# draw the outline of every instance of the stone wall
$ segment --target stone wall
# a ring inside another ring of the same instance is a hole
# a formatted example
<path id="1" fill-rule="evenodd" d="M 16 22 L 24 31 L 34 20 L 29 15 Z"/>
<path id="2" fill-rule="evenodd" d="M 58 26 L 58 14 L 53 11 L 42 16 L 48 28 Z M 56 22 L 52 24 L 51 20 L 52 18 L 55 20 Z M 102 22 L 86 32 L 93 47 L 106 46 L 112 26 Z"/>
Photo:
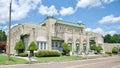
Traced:
<path id="1" fill-rule="evenodd" d="M 120 43 L 104 43 L 104 51 L 107 52 L 112 52 L 112 48 L 115 47 L 119 48 L 117 47 L 119 46 L 120 48 Z"/>

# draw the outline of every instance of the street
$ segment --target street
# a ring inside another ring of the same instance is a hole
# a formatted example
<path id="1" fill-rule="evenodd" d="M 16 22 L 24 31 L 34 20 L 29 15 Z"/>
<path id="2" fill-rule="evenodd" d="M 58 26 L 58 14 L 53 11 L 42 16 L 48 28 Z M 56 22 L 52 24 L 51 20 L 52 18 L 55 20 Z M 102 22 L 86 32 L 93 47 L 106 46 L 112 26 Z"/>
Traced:
<path id="1" fill-rule="evenodd" d="M 120 68 L 120 57 L 108 57 L 106 58 L 101 58 L 93 59 L 81 60 L 71 61 L 59 62 L 55 62 L 43 63 L 29 64 L 14 65 L 2 66 L 0 66 L 0 68 Z"/>

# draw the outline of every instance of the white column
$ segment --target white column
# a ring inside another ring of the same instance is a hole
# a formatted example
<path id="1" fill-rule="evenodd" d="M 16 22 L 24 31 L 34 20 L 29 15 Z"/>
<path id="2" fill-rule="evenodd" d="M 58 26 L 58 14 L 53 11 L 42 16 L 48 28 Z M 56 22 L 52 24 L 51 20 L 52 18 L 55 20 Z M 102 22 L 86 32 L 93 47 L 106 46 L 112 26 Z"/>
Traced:
<path id="1" fill-rule="evenodd" d="M 41 46 L 40 48 L 41 43 L 39 42 L 38 46 L 39 44 L 39 50 L 41 50 Z"/>

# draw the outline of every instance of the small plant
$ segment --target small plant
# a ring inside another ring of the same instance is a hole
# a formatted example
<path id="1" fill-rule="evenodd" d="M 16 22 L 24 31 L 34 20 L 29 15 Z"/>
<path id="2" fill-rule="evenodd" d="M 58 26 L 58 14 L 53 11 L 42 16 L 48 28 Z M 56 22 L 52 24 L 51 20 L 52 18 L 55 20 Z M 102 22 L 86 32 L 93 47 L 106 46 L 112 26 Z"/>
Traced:
<path id="1" fill-rule="evenodd" d="M 100 51 L 103 50 L 102 46 L 100 45 L 98 45 L 97 50 L 98 53 L 102 52 Z"/>
<path id="2" fill-rule="evenodd" d="M 91 51 L 92 49 L 96 55 L 97 53 L 97 47 L 94 43 L 91 47 Z"/>
<path id="3" fill-rule="evenodd" d="M 61 55 L 60 52 L 56 51 L 39 51 L 34 55 L 37 57 L 59 57 Z"/>
<path id="4" fill-rule="evenodd" d="M 112 50 L 113 55 L 114 54 L 118 54 L 118 48 L 116 47 L 115 46 Z"/>
<path id="5" fill-rule="evenodd" d="M 23 57 L 27 57 L 29 55 L 26 53 L 20 53 L 19 56 Z"/>
<path id="6" fill-rule="evenodd" d="M 20 41 L 16 42 L 14 49 L 18 52 L 18 54 L 23 52 L 24 48 L 24 46 L 22 40 L 18 40 Z"/>
<path id="7" fill-rule="evenodd" d="M 112 56 L 112 53 L 110 52 L 106 52 L 104 53 L 110 56 Z"/>
<path id="8" fill-rule="evenodd" d="M 28 47 L 28 49 L 26 50 L 30 51 L 30 53 L 33 57 L 33 51 L 38 49 L 38 48 L 35 42 L 33 40 Z"/>
<path id="9" fill-rule="evenodd" d="M 63 55 L 69 55 L 70 49 L 70 48 L 67 43 L 63 43 L 62 45 Z"/>

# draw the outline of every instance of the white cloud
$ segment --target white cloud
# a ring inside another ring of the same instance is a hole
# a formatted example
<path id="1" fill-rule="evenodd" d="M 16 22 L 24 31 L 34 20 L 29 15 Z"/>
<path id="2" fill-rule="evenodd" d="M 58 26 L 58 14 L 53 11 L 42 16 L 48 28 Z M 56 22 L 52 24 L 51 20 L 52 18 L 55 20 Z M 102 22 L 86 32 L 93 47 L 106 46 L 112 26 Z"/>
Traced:
<path id="1" fill-rule="evenodd" d="M 108 4 L 114 2 L 116 0 L 79 0 L 76 6 L 78 8 L 84 8 L 91 7 L 89 8 L 94 7 L 99 7 L 99 6 L 103 7 L 103 3 L 106 4 Z"/>
<path id="2" fill-rule="evenodd" d="M 110 3 L 116 1 L 114 0 L 101 0 L 105 3 Z"/>
<path id="3" fill-rule="evenodd" d="M 77 4 L 77 7 L 81 8 L 92 7 L 96 7 L 101 5 L 101 1 L 99 0 L 79 0 Z"/>
<path id="4" fill-rule="evenodd" d="M 116 17 L 113 15 L 109 15 L 102 18 L 102 19 L 98 21 L 98 22 L 102 24 L 109 23 L 115 23 L 120 21 L 120 16 Z"/>
<path id="5" fill-rule="evenodd" d="M 72 7 L 68 7 L 68 8 L 61 7 L 60 14 L 63 16 L 70 15 L 74 13 L 75 11 Z"/>
<path id="6" fill-rule="evenodd" d="M 94 29 L 90 28 L 86 28 L 85 31 L 89 31 L 97 33 L 104 35 L 109 34 L 113 35 L 113 34 L 117 33 L 117 32 L 113 30 L 107 31 L 105 31 L 101 28 L 99 27 Z"/>
<path id="7" fill-rule="evenodd" d="M 51 5 L 50 7 L 42 5 L 41 5 L 39 9 L 39 13 L 43 15 L 48 15 L 52 16 L 53 15 L 57 15 L 58 14 L 58 10 L 56 9 L 54 5 Z"/>
<path id="8" fill-rule="evenodd" d="M 41 3 L 41 0 L 13 0 L 12 5 L 12 20 L 16 21 L 14 20 L 20 20 L 26 17 L 28 13 L 32 10 L 36 9 L 37 5 Z M 9 9 L 9 4 L 10 0 L 0 0 L 0 23 L 4 23 L 8 21 Z"/>

